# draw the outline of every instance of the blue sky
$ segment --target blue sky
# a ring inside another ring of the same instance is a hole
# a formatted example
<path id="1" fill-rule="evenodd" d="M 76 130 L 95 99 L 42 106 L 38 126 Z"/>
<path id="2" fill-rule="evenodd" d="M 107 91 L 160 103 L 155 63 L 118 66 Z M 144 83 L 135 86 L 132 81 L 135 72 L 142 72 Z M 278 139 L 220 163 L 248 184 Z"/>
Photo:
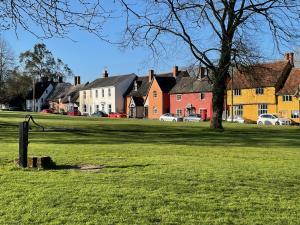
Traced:
<path id="1" fill-rule="evenodd" d="M 154 69 L 158 72 L 163 72 L 170 71 L 174 65 L 185 66 L 193 62 L 192 57 L 187 49 L 181 46 L 179 49 L 173 51 L 169 58 L 161 58 L 157 61 L 153 60 L 150 49 L 146 48 L 127 49 L 123 50 L 119 49 L 118 46 L 109 44 L 102 41 L 93 35 L 82 31 L 72 31 L 69 35 L 73 40 L 66 38 L 55 38 L 42 41 L 37 39 L 33 35 L 18 29 L 18 38 L 13 31 L 6 31 L 1 34 L 10 44 L 16 56 L 16 57 L 22 52 L 32 48 L 34 44 L 41 42 L 45 43 L 55 56 L 60 58 L 71 67 L 74 73 L 81 76 L 83 81 L 90 81 L 100 76 L 100 75 L 104 69 L 108 70 L 110 75 L 119 75 L 131 73 L 135 73 L 138 75 L 145 75 L 149 69 Z M 117 39 L 121 38 L 121 33 L 124 26 L 121 22 L 116 20 L 110 23 L 106 32 L 110 34 L 112 38 Z M 281 56 L 277 53 L 273 52 L 272 46 L 268 40 L 263 40 L 262 48 L 266 53 L 268 58 L 273 59 L 280 59 Z"/>

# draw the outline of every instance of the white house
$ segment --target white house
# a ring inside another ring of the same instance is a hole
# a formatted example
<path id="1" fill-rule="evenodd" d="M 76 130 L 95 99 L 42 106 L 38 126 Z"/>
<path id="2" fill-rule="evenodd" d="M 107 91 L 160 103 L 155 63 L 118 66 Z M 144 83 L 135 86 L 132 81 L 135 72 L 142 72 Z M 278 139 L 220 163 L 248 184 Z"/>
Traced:
<path id="1" fill-rule="evenodd" d="M 105 71 L 102 78 L 97 79 L 89 84 L 84 88 L 80 92 L 79 96 L 80 100 L 80 111 L 84 114 L 92 114 L 99 111 L 102 111 L 106 113 L 115 112 L 125 113 L 124 106 L 124 96 L 130 87 L 137 76 L 134 74 L 115 76 L 108 77 L 107 71 Z"/>
<path id="2" fill-rule="evenodd" d="M 32 90 L 27 94 L 26 101 L 26 109 L 27 111 L 31 111 L 40 112 L 42 109 L 43 105 L 47 103 L 47 99 L 50 94 L 54 88 L 55 83 L 48 81 L 41 81 L 35 83 L 35 99 L 33 99 L 33 90 Z M 32 108 L 35 107 L 35 109 Z"/>

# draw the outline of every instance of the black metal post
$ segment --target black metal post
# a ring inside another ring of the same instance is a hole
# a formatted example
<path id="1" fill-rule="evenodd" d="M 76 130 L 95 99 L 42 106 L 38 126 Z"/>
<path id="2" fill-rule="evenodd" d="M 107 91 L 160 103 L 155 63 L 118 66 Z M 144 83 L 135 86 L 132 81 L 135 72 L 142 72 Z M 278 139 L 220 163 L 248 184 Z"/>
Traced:
<path id="1" fill-rule="evenodd" d="M 29 123 L 26 121 L 19 123 L 19 166 L 25 168 L 27 167 L 27 161 L 28 143 L 28 133 Z"/>

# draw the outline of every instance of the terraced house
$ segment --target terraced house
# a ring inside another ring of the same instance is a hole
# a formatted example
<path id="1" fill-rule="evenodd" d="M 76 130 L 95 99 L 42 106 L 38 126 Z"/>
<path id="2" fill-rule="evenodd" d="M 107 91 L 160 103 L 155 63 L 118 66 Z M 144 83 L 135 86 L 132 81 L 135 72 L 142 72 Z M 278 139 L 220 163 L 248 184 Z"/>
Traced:
<path id="1" fill-rule="evenodd" d="M 133 82 L 137 76 L 134 74 L 123 75 L 117 76 L 108 76 L 108 72 L 104 71 L 102 78 L 97 79 L 87 85 L 81 90 L 79 95 L 80 103 L 80 109 L 81 113 L 90 115 L 99 111 L 102 111 L 106 113 L 117 112 L 124 113 L 125 109 L 124 100 L 124 96 Z"/>
<path id="2" fill-rule="evenodd" d="M 300 103 L 299 92 L 300 94 L 300 68 L 293 68 L 289 76 L 282 89 L 277 93 L 278 105 L 278 111 L 281 116 L 287 118 L 291 119 L 293 122 L 300 123 L 299 117 Z"/>
<path id="3" fill-rule="evenodd" d="M 230 115 L 235 115 L 243 117 L 247 121 L 256 121 L 259 115 L 265 113 L 279 113 L 277 94 L 282 89 L 293 67 L 293 53 L 287 53 L 283 61 L 277 61 L 269 63 L 259 64 L 255 65 L 244 72 L 236 71 L 228 84 L 227 93 L 227 104 L 229 107 Z"/>
<path id="4" fill-rule="evenodd" d="M 178 116 L 187 116 L 191 114 L 200 114 L 203 120 L 210 119 L 212 116 L 212 85 L 207 75 L 207 70 L 201 67 L 200 72 L 197 76 L 188 77 L 184 77 L 179 80 L 170 92 L 171 110 L 171 113 L 175 114 Z"/>

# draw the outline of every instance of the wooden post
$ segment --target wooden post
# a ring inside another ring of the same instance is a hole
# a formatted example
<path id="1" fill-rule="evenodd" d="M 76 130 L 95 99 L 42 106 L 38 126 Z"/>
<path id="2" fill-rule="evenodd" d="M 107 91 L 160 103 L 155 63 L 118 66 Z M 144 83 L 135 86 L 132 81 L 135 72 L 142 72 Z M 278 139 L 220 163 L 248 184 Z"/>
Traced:
<path id="1" fill-rule="evenodd" d="M 29 123 L 26 121 L 19 123 L 19 166 L 25 168 L 27 167 L 27 161 L 28 143 L 28 133 Z"/>

